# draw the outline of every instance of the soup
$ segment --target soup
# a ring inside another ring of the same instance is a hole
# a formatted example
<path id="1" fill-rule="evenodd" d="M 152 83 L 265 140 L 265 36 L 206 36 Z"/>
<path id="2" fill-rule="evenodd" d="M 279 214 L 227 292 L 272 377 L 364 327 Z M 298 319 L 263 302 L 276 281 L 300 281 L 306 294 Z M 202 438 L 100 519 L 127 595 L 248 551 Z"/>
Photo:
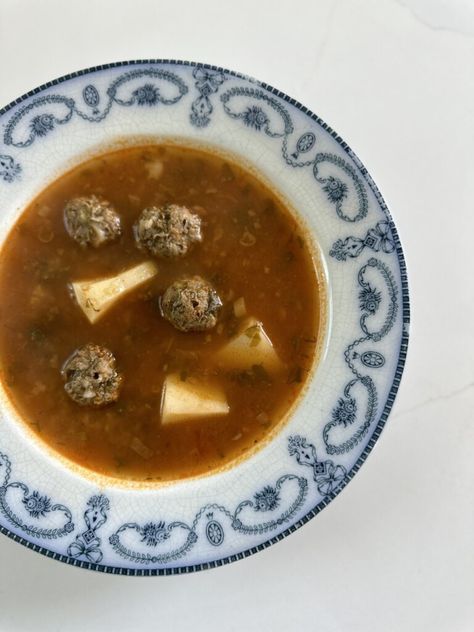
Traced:
<path id="1" fill-rule="evenodd" d="M 311 369 L 318 340 L 323 287 L 302 228 L 274 192 L 243 166 L 219 154 L 171 143 L 122 149 L 88 160 L 54 182 L 28 206 L 8 235 L 0 255 L 0 364 L 3 385 L 22 419 L 46 444 L 75 463 L 105 475 L 136 480 L 166 481 L 199 475 L 228 464 L 256 447 L 280 422 L 296 400 Z"/>

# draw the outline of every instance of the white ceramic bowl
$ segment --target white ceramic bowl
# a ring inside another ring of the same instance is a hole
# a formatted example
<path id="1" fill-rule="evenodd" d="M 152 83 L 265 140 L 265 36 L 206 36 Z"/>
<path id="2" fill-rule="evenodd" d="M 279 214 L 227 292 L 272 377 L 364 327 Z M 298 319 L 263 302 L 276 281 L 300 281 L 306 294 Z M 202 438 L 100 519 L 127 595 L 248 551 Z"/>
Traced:
<path id="1" fill-rule="evenodd" d="M 355 475 L 377 440 L 393 404 L 404 365 L 408 337 L 409 307 L 404 259 L 397 233 L 382 197 L 363 165 L 337 134 L 307 108 L 268 85 L 221 68 L 178 61 L 139 61 L 111 64 L 75 73 L 51 82 L 23 96 L 0 111 L 3 134 L 0 140 L 0 238 L 1 242 L 28 202 L 64 171 L 91 155 L 115 146 L 172 138 L 229 152 L 254 168 L 287 199 L 310 231 L 323 263 L 328 283 L 327 317 L 319 361 L 307 388 L 289 419 L 265 446 L 231 468 L 208 476 L 158 487 L 121 484 L 71 467 L 32 436 L 17 417 L 0 386 L 0 531 L 44 555 L 72 564 L 104 572 L 148 575 L 187 572 L 216 566 L 245 557 L 283 538 L 321 511 Z"/>

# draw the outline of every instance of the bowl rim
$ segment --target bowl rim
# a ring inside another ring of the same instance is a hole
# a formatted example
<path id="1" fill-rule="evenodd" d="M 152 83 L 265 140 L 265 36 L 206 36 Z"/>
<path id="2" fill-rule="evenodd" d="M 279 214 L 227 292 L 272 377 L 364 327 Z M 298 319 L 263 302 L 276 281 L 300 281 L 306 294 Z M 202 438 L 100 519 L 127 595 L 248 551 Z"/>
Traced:
<path id="1" fill-rule="evenodd" d="M 362 162 L 351 148 L 326 122 L 304 105 L 271 85 L 240 72 L 211 64 L 185 60 L 152 58 L 117 61 L 89 67 L 63 75 L 45 83 L 23 94 L 0 109 L 0 117 L 19 104 L 44 90 L 78 77 L 105 70 L 136 65 L 155 64 L 185 67 L 197 67 L 213 71 L 222 72 L 236 78 L 254 82 L 269 92 L 295 107 L 321 126 L 338 144 L 350 158 L 356 162 L 361 175 L 374 195 L 381 209 L 386 215 L 393 238 L 400 273 L 402 313 L 402 329 L 399 354 L 392 383 L 383 409 L 366 446 L 337 489 L 321 500 L 301 518 L 283 531 L 260 544 L 235 554 L 207 562 L 177 567 L 157 568 L 135 568 L 117 567 L 79 560 L 47 549 L 16 534 L 0 524 L 0 533 L 25 546 L 47 557 L 73 566 L 110 574 L 134 576 L 162 576 L 183 574 L 220 567 L 245 558 L 267 548 L 283 539 L 307 523 L 324 509 L 345 488 L 362 466 L 378 440 L 393 406 L 400 384 L 406 361 L 409 337 L 410 313 L 410 304 L 406 263 L 399 235 L 388 207 L 380 191 Z"/>

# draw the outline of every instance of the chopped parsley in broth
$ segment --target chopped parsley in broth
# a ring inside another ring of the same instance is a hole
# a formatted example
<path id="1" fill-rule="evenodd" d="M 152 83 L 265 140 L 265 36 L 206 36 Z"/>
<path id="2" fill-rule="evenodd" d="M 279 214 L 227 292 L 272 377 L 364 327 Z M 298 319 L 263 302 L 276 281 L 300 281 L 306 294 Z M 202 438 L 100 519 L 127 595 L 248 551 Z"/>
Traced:
<path id="1" fill-rule="evenodd" d="M 45 443 L 75 463 L 103 474 L 126 479 L 161 481 L 180 479 L 209 472 L 240 457 L 264 440 L 296 400 L 310 374 L 319 333 L 322 286 L 303 229 L 281 200 L 250 171 L 226 157 L 194 148 L 171 144 L 128 148 L 103 155 L 83 163 L 54 182 L 28 206 L 10 232 L 0 253 L 0 360 L 2 383 L 22 419 Z"/>

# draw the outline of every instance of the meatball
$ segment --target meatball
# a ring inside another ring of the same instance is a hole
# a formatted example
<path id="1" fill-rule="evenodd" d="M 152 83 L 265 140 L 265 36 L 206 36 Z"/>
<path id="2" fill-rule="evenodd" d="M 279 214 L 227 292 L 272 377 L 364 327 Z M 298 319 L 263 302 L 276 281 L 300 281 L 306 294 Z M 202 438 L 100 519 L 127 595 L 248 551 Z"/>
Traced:
<path id="1" fill-rule="evenodd" d="M 116 360 L 113 354 L 107 348 L 92 344 L 87 344 L 74 352 L 67 360 L 63 366 L 61 372 L 66 382 L 65 391 L 73 401 L 83 406 L 102 406 L 114 402 L 118 399 L 121 384 L 123 379 L 116 369 Z"/>
<path id="2" fill-rule="evenodd" d="M 93 195 L 90 196 L 74 198 L 67 203 L 64 209 L 64 221 L 67 232 L 71 237 L 83 247 L 91 246 L 98 247 L 108 242 L 112 241 L 121 235 L 121 222 L 120 217 L 110 203 Z"/>
<path id="3" fill-rule="evenodd" d="M 163 317 L 179 330 L 184 332 L 193 331 L 203 331 L 211 329 L 216 325 L 218 312 L 223 304 L 216 291 L 204 280 L 198 276 L 192 276 L 175 282 L 166 290 L 160 301 L 160 307 Z"/>
<path id="4" fill-rule="evenodd" d="M 175 258 L 184 256 L 193 243 L 202 241 L 200 216 L 192 213 L 185 207 L 172 204 L 161 208 L 157 207 L 151 207 L 144 209 L 134 227 L 135 238 L 139 248 L 147 251 L 156 256 L 167 258 Z"/>

